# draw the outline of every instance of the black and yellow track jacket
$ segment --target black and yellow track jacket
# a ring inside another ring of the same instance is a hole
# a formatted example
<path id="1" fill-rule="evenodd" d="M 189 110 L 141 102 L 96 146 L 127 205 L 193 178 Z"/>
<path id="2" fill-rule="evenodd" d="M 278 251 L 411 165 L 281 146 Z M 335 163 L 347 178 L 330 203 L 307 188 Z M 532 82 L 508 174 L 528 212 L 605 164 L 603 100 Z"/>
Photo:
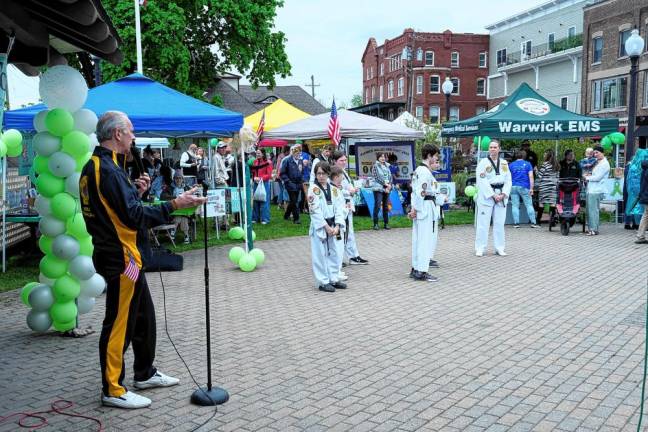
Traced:
<path id="1" fill-rule="evenodd" d="M 143 206 L 136 188 L 125 169 L 126 163 L 126 156 L 97 145 L 90 160 L 83 168 L 79 183 L 81 206 L 87 229 L 92 238 L 94 248 L 93 259 L 96 270 L 105 277 L 113 277 L 123 273 L 132 257 L 140 269 L 142 265 L 142 253 L 148 246 L 147 237 L 149 228 L 170 222 L 173 207 L 169 201 L 159 206 Z"/>

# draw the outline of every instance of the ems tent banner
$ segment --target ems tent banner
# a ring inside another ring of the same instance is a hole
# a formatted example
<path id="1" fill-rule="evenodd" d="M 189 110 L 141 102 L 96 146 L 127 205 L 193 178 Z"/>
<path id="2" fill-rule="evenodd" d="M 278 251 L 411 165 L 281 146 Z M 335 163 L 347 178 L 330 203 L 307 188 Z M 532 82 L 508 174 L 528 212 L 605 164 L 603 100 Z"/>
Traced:
<path id="1" fill-rule="evenodd" d="M 355 159 L 356 167 L 356 173 L 358 177 L 371 177 L 371 168 L 377 159 L 376 155 L 380 152 L 384 152 L 390 155 L 395 155 L 397 159 L 398 170 L 395 179 L 398 184 L 411 181 L 411 176 L 415 169 L 415 147 L 413 141 L 388 141 L 386 142 L 356 142 L 355 147 L 356 155 Z"/>
<path id="2" fill-rule="evenodd" d="M 522 83 L 518 89 L 505 100 L 490 110 L 474 117 L 462 121 L 445 123 L 442 127 L 442 136 L 453 137 L 476 136 L 488 136 L 492 138 L 525 139 L 557 139 L 593 136 L 602 136 L 618 131 L 618 119 L 590 117 L 574 113 L 563 109 L 547 100 L 532 89 L 526 83 Z"/>

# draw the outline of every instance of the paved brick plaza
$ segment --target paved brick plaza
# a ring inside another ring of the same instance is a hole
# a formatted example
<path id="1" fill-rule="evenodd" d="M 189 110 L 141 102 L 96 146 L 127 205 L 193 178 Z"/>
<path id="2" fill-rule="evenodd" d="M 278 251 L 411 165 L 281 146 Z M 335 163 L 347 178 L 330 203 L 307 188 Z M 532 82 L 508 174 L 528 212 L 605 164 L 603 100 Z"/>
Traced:
<path id="1" fill-rule="evenodd" d="M 428 284 L 409 280 L 410 230 L 359 233 L 360 250 L 372 265 L 348 268 L 350 290 L 327 294 L 315 290 L 310 270 L 308 241 L 303 237 L 259 243 L 269 257 L 262 268 L 248 275 L 233 269 L 226 258 L 228 248 L 212 248 L 214 381 L 229 390 L 231 398 L 201 431 L 325 431 L 437 430 L 442 431 L 518 431 L 635 430 L 638 417 L 643 351 L 643 309 L 646 296 L 646 262 L 648 247 L 632 244 L 632 234 L 615 225 L 604 225 L 600 237 L 589 238 L 577 233 L 567 237 L 541 230 L 507 228 L 509 257 L 474 257 L 472 227 L 450 227 L 442 233 L 438 255 L 440 283 Z M 194 385 L 163 332 L 162 295 L 158 274 L 147 274 L 156 303 L 158 319 L 158 365 L 162 371 L 181 378 L 181 386 L 141 392 L 154 400 L 151 409 L 127 411 L 99 406 L 98 332 L 82 340 L 35 335 L 23 324 L 27 309 L 19 303 L 18 290 L 0 295 L 1 330 L 0 415 L 21 410 L 46 410 L 52 400 L 64 398 L 75 402 L 77 412 L 100 418 L 110 431 L 190 431 L 211 416 L 214 410 L 188 404 Z M 185 254 L 186 271 L 164 274 L 170 333 L 201 384 L 205 383 L 204 306 L 201 251 Z M 49 417 L 50 427 L 41 430 L 71 431 L 96 430 L 92 422 L 58 415 Z M 103 296 L 91 314 L 82 316 L 81 324 L 99 328 L 104 311 Z M 127 385 L 132 383 L 131 350 L 127 358 Z M 15 424 L 3 423 L 0 431 L 18 430 Z"/>

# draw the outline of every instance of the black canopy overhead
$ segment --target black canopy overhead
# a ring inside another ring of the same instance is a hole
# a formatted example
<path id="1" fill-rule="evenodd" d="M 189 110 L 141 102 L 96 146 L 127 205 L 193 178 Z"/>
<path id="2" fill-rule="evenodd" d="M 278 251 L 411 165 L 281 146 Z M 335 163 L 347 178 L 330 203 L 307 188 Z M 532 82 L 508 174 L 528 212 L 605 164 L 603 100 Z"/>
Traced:
<path id="1" fill-rule="evenodd" d="M 119 64 L 124 57 L 118 46 L 121 41 L 100 0 L 0 0 L 0 51 L 6 52 L 10 38 L 13 34 L 15 38 L 8 60 L 26 74 L 34 76 L 38 74 L 40 66 L 66 63 L 60 54 L 84 51 L 115 64 Z"/>

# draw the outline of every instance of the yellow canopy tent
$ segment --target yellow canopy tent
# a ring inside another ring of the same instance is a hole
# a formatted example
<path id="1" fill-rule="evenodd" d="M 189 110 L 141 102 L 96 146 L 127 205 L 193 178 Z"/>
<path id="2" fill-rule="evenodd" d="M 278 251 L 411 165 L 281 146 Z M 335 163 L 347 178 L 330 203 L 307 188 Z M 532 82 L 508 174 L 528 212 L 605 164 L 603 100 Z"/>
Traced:
<path id="1" fill-rule="evenodd" d="M 312 115 L 300 110 L 282 99 L 278 99 L 264 109 L 245 117 L 244 121 L 245 125 L 249 125 L 256 133 L 262 114 L 265 110 L 265 122 L 264 131 L 269 131 L 273 129 L 295 121 L 309 117 Z"/>

